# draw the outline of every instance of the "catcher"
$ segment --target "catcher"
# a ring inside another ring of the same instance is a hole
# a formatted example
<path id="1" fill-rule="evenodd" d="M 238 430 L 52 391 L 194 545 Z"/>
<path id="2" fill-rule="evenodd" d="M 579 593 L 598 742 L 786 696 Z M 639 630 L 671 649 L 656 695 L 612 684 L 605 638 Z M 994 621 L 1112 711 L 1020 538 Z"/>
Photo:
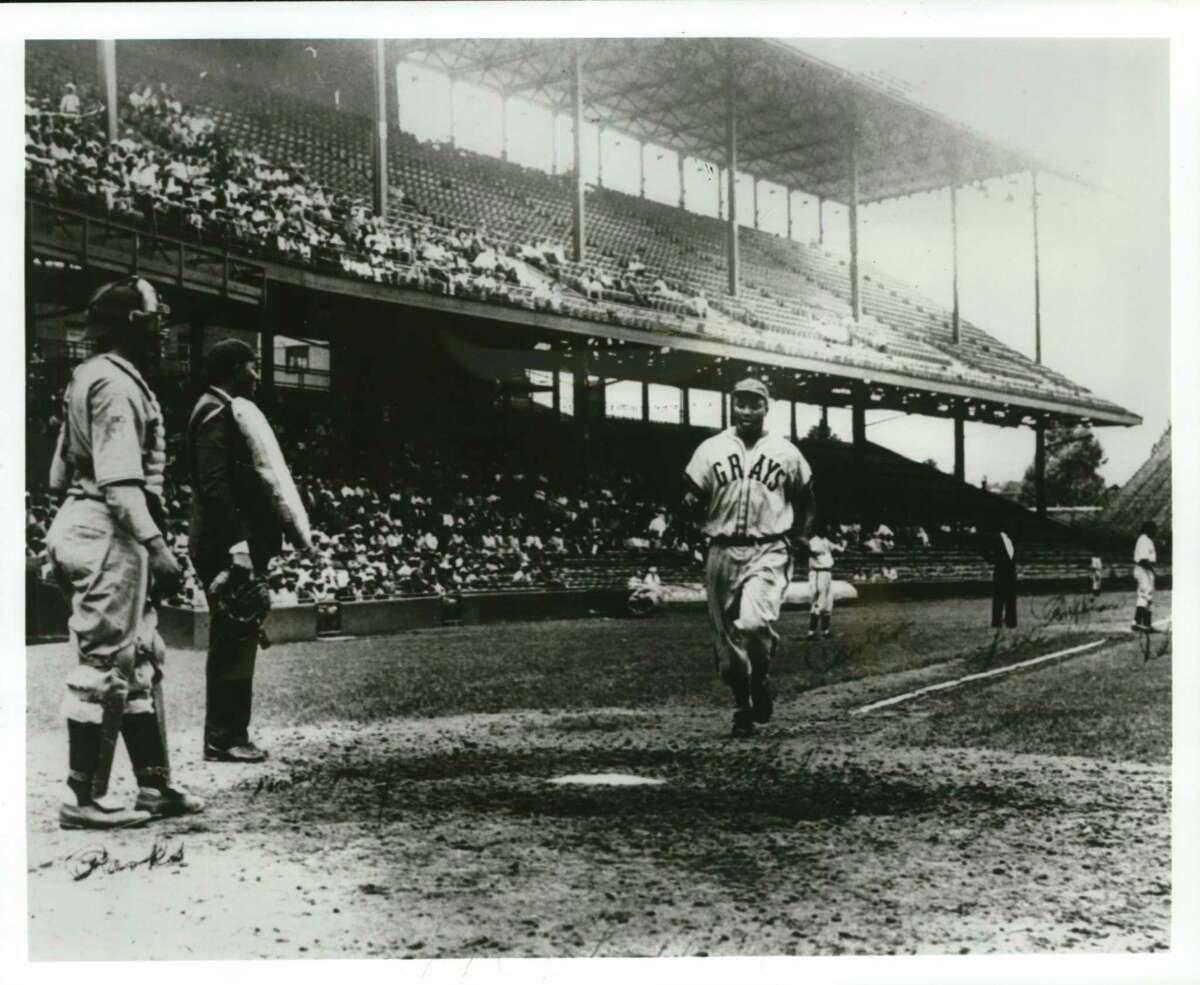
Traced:
<path id="1" fill-rule="evenodd" d="M 161 497 L 167 453 L 160 405 L 141 372 L 151 369 L 159 356 L 161 320 L 167 311 L 148 282 L 135 278 L 106 284 L 88 301 L 86 338 L 95 342 L 98 354 L 76 367 L 65 396 L 64 419 L 51 469 L 50 487 L 66 497 L 47 535 L 48 556 L 56 580 L 70 602 L 69 633 L 80 663 L 69 675 L 63 709 L 69 727 L 69 785 L 75 801 L 63 803 L 58 817 L 63 828 L 108 829 L 140 825 L 152 817 L 197 813 L 204 802 L 171 781 L 161 687 L 165 648 L 157 630 L 157 613 L 151 597 L 168 595 L 179 580 L 179 568 L 165 541 Z M 105 804 L 117 738 L 123 737 L 139 788 L 135 810 Z"/>
<path id="2" fill-rule="evenodd" d="M 206 356 L 207 389 L 194 408 L 188 426 L 188 458 L 193 494 L 189 550 L 208 599 L 211 617 L 206 669 L 206 700 L 204 756 L 207 761 L 253 763 L 265 761 L 268 754 L 249 738 L 255 664 L 259 644 L 267 641 L 261 627 L 270 609 L 270 594 L 265 578 L 270 561 L 281 549 L 284 532 L 297 549 L 312 550 L 308 518 L 269 423 L 251 400 L 259 379 L 257 353 L 241 340 L 227 339 L 216 343 Z"/>

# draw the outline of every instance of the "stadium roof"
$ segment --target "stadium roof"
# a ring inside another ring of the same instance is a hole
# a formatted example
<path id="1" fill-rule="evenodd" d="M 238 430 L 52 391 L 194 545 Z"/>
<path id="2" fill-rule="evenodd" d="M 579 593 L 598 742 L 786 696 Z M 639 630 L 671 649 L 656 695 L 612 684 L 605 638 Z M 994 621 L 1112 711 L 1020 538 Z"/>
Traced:
<path id="1" fill-rule="evenodd" d="M 876 84 L 804 53 L 783 41 L 762 39 L 415 39 L 389 42 L 395 56 L 562 111 L 572 106 L 573 56 L 578 49 L 584 61 L 584 114 L 590 119 L 639 139 L 717 163 L 724 163 L 726 143 L 725 86 L 731 44 L 736 67 L 739 172 L 845 204 L 849 198 L 849 121 L 858 118 L 859 201 L 864 203 L 1031 170 L 1054 171 Z"/>

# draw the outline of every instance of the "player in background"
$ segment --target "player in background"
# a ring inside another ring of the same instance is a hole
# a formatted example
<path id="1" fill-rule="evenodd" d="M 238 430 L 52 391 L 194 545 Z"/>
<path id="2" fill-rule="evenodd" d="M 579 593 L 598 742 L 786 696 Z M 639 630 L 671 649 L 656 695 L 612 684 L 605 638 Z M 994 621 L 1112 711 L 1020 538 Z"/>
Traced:
<path id="1" fill-rule="evenodd" d="M 844 545 L 833 541 L 829 537 L 828 525 L 823 522 L 818 522 L 813 525 L 815 533 L 808 541 L 809 555 L 808 564 L 810 589 L 812 598 L 808 639 L 816 639 L 818 626 L 825 638 L 831 638 L 831 616 L 833 607 L 832 576 L 834 564 L 833 553 L 844 551 Z"/>
<path id="2" fill-rule="evenodd" d="M 202 801 L 171 781 L 161 684 L 166 650 L 158 631 L 154 598 L 168 595 L 178 583 L 180 570 L 164 538 L 163 486 L 166 461 L 166 444 L 161 409 L 142 373 L 156 364 L 165 309 L 148 281 L 132 278 L 103 286 L 88 302 L 86 339 L 94 341 L 98 354 L 76 367 L 65 397 L 64 420 L 51 468 L 50 487 L 67 495 L 47 535 L 47 551 L 55 578 L 70 603 L 70 635 L 79 663 L 69 674 L 63 708 L 68 728 L 69 762 L 68 784 L 75 798 L 60 806 L 59 823 L 63 828 L 106 829 L 136 826 L 155 816 L 190 814 L 203 810 Z M 105 803 L 117 739 L 123 738 L 139 789 L 134 810 Z"/>
<path id="3" fill-rule="evenodd" d="M 1133 631 L 1155 632 L 1152 621 L 1152 609 L 1155 580 L 1156 548 L 1153 540 L 1157 535 L 1157 524 L 1153 521 L 1147 521 L 1143 525 L 1135 545 L 1133 573 L 1136 585 L 1136 604 Z"/>
<path id="4" fill-rule="evenodd" d="M 795 528 L 804 529 L 811 517 L 811 469 L 800 452 L 785 436 L 771 433 L 764 427 L 769 403 L 768 388 L 758 379 L 745 379 L 731 390 L 733 424 L 700 444 L 686 468 L 685 508 L 703 507 L 706 513 L 704 531 L 709 539 L 705 576 L 708 610 L 717 670 L 732 692 L 735 706 L 732 733 L 736 738 L 753 735 L 755 723 L 768 723 L 774 710 L 770 683 L 770 662 L 780 637 L 774 629 L 792 573 L 792 554 L 788 539 Z"/>
<path id="5" fill-rule="evenodd" d="M 1092 555 L 1090 562 L 1090 585 L 1092 598 L 1097 598 L 1100 594 L 1102 585 L 1103 573 L 1103 565 L 1102 558 L 1097 555 Z"/>

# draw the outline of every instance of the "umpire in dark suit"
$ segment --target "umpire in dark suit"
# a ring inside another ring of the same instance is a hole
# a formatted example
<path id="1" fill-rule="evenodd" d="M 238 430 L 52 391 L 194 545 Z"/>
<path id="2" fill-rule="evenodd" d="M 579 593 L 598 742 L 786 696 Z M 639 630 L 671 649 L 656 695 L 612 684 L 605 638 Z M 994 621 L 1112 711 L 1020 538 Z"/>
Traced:
<path id="1" fill-rule="evenodd" d="M 234 622 L 218 610 L 209 591 L 215 577 L 234 566 L 265 578 L 269 562 L 282 548 L 282 525 L 253 467 L 249 449 L 230 408 L 233 397 L 252 398 L 259 379 L 257 354 L 250 346 L 233 338 L 217 342 L 206 356 L 206 390 L 197 403 L 188 424 L 188 460 L 193 493 L 189 553 L 208 598 L 211 622 L 206 669 L 206 702 L 204 756 L 209 761 L 254 763 L 265 761 L 268 753 L 253 743 L 248 734 L 252 706 L 253 680 L 258 644 L 258 633 Z"/>
<path id="2" fill-rule="evenodd" d="M 984 552 L 993 567 L 991 627 L 998 629 L 1003 625 L 1011 629 L 1017 627 L 1017 571 L 1015 545 L 1011 537 L 1002 527 L 997 525 L 986 538 Z"/>

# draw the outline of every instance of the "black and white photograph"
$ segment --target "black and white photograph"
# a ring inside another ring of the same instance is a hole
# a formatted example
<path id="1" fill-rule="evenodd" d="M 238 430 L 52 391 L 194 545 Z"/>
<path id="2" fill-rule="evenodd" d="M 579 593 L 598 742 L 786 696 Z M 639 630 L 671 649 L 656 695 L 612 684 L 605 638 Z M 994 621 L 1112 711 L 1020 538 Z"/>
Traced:
<path id="1" fill-rule="evenodd" d="M 17 639 L 14 574 L 11 666 L 2 699 L 11 730 L 15 923 L 9 960 L 36 971 L 56 962 L 383 959 L 391 975 L 481 963 L 518 980 L 529 959 L 693 959 L 634 965 L 646 979 L 835 979 L 862 958 L 920 957 L 946 979 L 1035 980 L 1005 958 L 1089 958 L 1092 980 L 1183 981 L 1181 900 L 1194 901 L 1194 765 L 1178 729 L 1194 736 L 1194 640 L 1173 618 L 1174 574 L 1194 536 L 1194 448 L 1173 473 L 1173 397 L 1185 447 L 1194 375 L 1196 189 L 1175 191 L 1194 167 L 1197 108 L 1180 18 L 1152 21 L 1166 6 L 1126 4 L 1089 26 L 1011 18 L 999 29 L 923 15 L 888 34 L 898 8 L 805 18 L 805 4 L 349 4 L 245 5 L 150 5 L 36 18 L 7 40 L 24 100 L 23 193 L 11 151 L 12 307 L 22 303 L 24 427 L 8 426 L 12 485 L 23 444 L 24 640 Z M 722 958 L 844 958 L 848 963 L 761 973 Z M 627 965 L 575 961 L 600 976 Z"/>

